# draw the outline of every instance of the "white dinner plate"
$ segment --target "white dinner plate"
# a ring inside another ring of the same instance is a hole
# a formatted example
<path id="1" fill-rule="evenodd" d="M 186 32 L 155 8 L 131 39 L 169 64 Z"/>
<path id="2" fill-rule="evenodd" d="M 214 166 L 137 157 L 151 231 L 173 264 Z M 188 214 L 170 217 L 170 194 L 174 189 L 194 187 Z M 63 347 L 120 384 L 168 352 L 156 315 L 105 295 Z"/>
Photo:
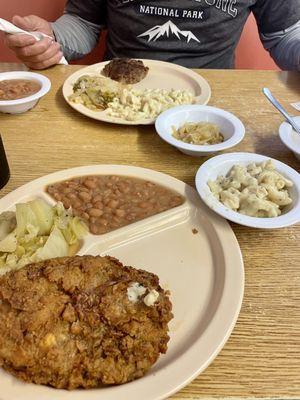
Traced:
<path id="1" fill-rule="evenodd" d="M 140 82 L 131 86 L 138 89 L 144 89 L 148 88 L 153 89 L 168 89 L 189 90 L 195 97 L 195 103 L 204 105 L 208 103 L 211 95 L 211 90 L 209 84 L 202 76 L 190 69 L 175 64 L 159 61 L 142 59 L 143 63 L 150 68 L 146 77 Z M 77 104 L 69 100 L 69 96 L 73 93 L 73 86 L 79 77 L 86 74 L 100 74 L 104 66 L 110 61 L 106 61 L 83 68 L 77 71 L 67 78 L 63 86 L 63 96 L 69 105 L 79 112 L 87 116 L 100 121 L 129 125 L 153 124 L 156 120 L 152 119 L 143 119 L 135 121 L 129 121 L 119 118 L 109 116 L 106 110 L 102 111 L 95 111 L 88 108 L 81 104 Z"/>
<path id="2" fill-rule="evenodd" d="M 170 340 L 167 353 L 161 356 L 157 362 L 144 377 L 126 384 L 89 390 L 59 390 L 44 386 L 24 383 L 0 369 L 1 400 L 125 400 L 154 400 L 165 399 L 186 385 L 209 365 L 225 344 L 236 322 L 242 301 L 244 285 L 244 274 L 242 257 L 238 243 L 228 223 L 205 207 L 194 189 L 173 177 L 151 170 L 136 167 L 112 165 L 97 165 L 64 170 L 35 180 L 12 192 L 0 200 L 0 211 L 14 209 L 15 202 L 24 202 L 38 196 L 54 204 L 54 202 L 44 190 L 46 185 L 75 176 L 97 174 L 116 174 L 146 179 L 174 190 L 185 196 L 186 202 L 180 206 L 103 235 L 88 235 L 79 254 L 104 255 L 108 254 L 118 258 L 122 263 L 147 270 L 159 275 L 161 287 L 170 291 L 174 317 L 170 324 Z"/>

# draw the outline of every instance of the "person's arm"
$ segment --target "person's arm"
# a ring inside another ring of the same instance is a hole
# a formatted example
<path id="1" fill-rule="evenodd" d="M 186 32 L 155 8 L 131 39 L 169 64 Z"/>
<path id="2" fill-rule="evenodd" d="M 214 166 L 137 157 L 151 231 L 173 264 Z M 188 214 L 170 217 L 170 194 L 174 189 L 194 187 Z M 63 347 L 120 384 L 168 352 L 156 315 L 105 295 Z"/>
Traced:
<path id="1" fill-rule="evenodd" d="M 258 0 L 252 8 L 254 14 L 257 22 L 261 40 L 266 50 L 268 50 L 273 59 L 282 69 L 295 70 L 300 70 L 300 13 L 299 0 Z"/>
<path id="2" fill-rule="evenodd" d="M 42 69 L 47 68 L 58 63 L 62 56 L 61 44 L 65 55 L 68 59 L 80 58 L 91 50 L 96 45 L 101 28 L 105 24 L 106 14 L 106 0 L 68 0 L 65 9 L 65 14 L 52 25 L 47 21 L 37 16 L 33 15 L 23 17 L 17 16 L 13 17 L 12 22 L 21 28 L 28 31 L 38 31 L 47 34 L 51 38 L 45 38 L 37 42 L 34 38 L 28 35 L 20 34 L 6 35 L 5 40 L 8 47 L 13 50 L 20 60 L 24 62 L 29 67 L 35 69 Z"/>
<path id="3" fill-rule="evenodd" d="M 14 16 L 11 21 L 17 26 L 27 31 L 33 31 L 41 32 L 49 36 L 38 41 L 34 38 L 26 34 L 6 34 L 5 39 L 6 45 L 15 52 L 16 56 L 30 68 L 35 69 L 43 69 L 51 66 L 57 64 L 63 55 L 63 54 L 58 43 L 54 41 L 54 35 L 51 26 L 49 22 L 35 15 L 24 16 L 26 17 Z"/>
<path id="4" fill-rule="evenodd" d="M 56 40 L 61 46 L 64 55 L 68 61 L 81 58 L 85 55 L 92 51 L 92 50 L 97 44 L 102 26 L 88 21 L 74 14 L 68 14 L 66 13 L 53 23 L 51 24 Z"/>
<path id="5" fill-rule="evenodd" d="M 62 47 L 65 57 L 69 60 L 81 58 L 92 50 L 96 45 L 98 41 L 101 29 L 105 24 L 106 18 L 106 0 L 68 0 L 65 8 L 64 15 L 51 25 L 57 41 Z"/>
<path id="6" fill-rule="evenodd" d="M 286 70 L 296 70 L 300 71 L 300 20 L 298 22 L 285 30 L 273 33 L 265 34 L 260 34 L 260 37 L 265 49 L 269 51 L 272 57 L 281 69 Z"/>

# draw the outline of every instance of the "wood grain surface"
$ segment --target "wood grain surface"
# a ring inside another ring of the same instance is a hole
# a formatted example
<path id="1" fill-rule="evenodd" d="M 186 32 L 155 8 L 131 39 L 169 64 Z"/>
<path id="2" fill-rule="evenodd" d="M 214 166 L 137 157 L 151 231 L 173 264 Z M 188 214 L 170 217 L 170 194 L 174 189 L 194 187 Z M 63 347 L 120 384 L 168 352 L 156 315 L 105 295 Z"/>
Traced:
<path id="1" fill-rule="evenodd" d="M 300 225 L 276 230 L 258 230 L 231 224 L 239 242 L 243 254 L 245 266 L 245 293 L 242 309 L 236 326 L 228 342 L 212 364 L 195 380 L 175 395 L 171 399 L 246 399 L 250 398 L 265 399 L 300 399 Z M 11 172 L 10 182 L 0 192 L 1 197 L 23 184 L 43 175 L 66 168 L 95 164 L 122 164 L 139 166 L 153 169 L 169 174 L 194 186 L 195 173 L 205 158 L 195 158 L 182 154 L 159 138 L 152 126 L 128 127 L 102 123 L 84 117 L 69 107 L 63 99 L 61 91 L 64 80 L 81 66 L 57 66 L 42 72 L 51 79 L 52 89 L 33 110 L 21 115 L 0 115 L 0 130 L 7 153 Z M 260 92 L 266 85 L 292 114 L 298 114 L 289 104 L 300 100 L 300 73 L 264 71 L 236 71 L 200 70 L 201 75 L 207 79 L 212 89 L 212 97 L 209 104 L 223 108 L 237 115 L 245 123 L 246 135 L 242 143 L 233 150 L 255 152 L 275 158 L 289 165 L 299 172 L 300 164 L 289 150 L 282 144 L 278 135 L 278 128 L 283 119 Z M 14 65 L 0 64 L 0 70 L 19 69 Z"/>

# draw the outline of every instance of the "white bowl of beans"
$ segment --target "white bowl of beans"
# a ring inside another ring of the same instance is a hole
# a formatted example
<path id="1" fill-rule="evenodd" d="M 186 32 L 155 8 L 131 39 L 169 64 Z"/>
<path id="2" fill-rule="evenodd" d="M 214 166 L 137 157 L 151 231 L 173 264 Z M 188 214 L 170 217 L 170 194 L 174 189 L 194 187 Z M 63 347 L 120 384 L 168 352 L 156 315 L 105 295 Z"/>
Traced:
<path id="1" fill-rule="evenodd" d="M 162 113 L 157 119 L 155 124 L 156 130 L 159 136 L 168 143 L 172 145 L 185 154 L 193 156 L 205 156 L 216 153 L 231 148 L 236 145 L 244 138 L 245 130 L 243 123 L 234 115 L 224 110 L 214 107 L 194 104 L 194 105 L 177 106 Z"/>
<path id="2" fill-rule="evenodd" d="M 27 71 L 13 71 L 9 72 L 0 73 L 0 112 L 14 114 L 22 113 L 27 111 L 34 107 L 40 98 L 44 96 L 51 88 L 51 83 L 48 78 L 40 74 Z"/>

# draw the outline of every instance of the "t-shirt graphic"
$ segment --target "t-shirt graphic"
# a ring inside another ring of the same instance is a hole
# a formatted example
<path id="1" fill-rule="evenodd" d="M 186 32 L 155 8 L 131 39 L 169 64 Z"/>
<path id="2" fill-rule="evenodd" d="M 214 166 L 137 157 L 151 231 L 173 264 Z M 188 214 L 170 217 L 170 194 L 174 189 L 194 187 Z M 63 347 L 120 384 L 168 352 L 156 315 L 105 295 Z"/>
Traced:
<path id="1" fill-rule="evenodd" d="M 140 37 L 148 37 L 148 42 L 154 41 L 158 40 L 158 39 L 166 36 L 168 39 L 171 35 L 177 37 L 177 39 L 181 41 L 185 39 L 188 44 L 191 40 L 195 40 L 195 41 L 200 43 L 200 40 L 190 31 L 181 30 L 170 20 L 165 23 L 161 25 L 157 25 L 151 28 L 145 32 L 137 36 Z"/>
<path id="2" fill-rule="evenodd" d="M 107 48 L 107 58 L 113 58 L 122 56 L 133 57 L 138 50 L 139 58 L 164 60 L 193 68 L 205 67 L 226 68 L 233 66 L 233 51 L 243 27 L 243 23 L 249 14 L 249 3 L 256 0 L 106 0 L 108 5 L 107 12 L 107 19 L 115 23 L 108 25 Z"/>

